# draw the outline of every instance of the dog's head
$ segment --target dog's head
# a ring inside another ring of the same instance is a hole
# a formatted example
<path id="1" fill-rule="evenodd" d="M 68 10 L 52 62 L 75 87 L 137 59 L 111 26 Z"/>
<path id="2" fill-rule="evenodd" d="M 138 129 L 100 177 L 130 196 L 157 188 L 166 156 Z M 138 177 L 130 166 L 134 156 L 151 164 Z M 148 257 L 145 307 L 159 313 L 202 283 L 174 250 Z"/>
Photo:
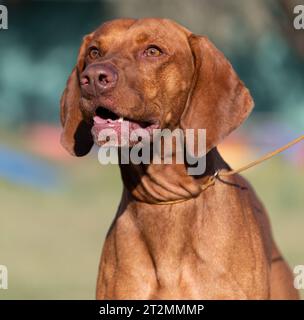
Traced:
<path id="1" fill-rule="evenodd" d="M 69 78 L 61 100 L 62 144 L 72 155 L 81 156 L 88 153 L 101 130 L 110 128 L 119 134 L 121 125 L 125 124 L 131 129 L 144 128 L 150 133 L 156 128 L 206 129 L 207 151 L 217 145 L 221 140 L 242 123 L 249 114 L 253 106 L 253 101 L 248 91 L 222 53 L 218 51 L 206 37 L 197 36 L 181 26 L 169 20 L 163 19 L 145 19 L 139 20 L 121 19 L 105 23 L 94 32 L 85 37 L 79 51 L 78 61 Z"/>

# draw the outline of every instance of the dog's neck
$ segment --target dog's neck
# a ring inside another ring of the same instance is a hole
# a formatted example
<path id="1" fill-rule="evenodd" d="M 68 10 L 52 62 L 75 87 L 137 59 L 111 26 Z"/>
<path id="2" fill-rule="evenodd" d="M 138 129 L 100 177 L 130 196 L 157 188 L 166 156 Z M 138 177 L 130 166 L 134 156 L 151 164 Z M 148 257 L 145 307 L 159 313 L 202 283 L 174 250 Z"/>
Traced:
<path id="1" fill-rule="evenodd" d="M 142 202 L 153 203 L 172 201 L 180 199 L 188 199 L 197 197 L 201 191 L 200 185 L 204 183 L 209 176 L 214 174 L 218 169 L 229 168 L 218 152 L 216 148 L 213 148 L 206 156 L 206 169 L 204 173 L 198 176 L 192 176 L 188 174 L 187 167 L 185 164 L 141 164 L 137 165 L 133 164 L 120 164 L 121 173 L 124 185 L 129 195 L 135 199 Z"/>

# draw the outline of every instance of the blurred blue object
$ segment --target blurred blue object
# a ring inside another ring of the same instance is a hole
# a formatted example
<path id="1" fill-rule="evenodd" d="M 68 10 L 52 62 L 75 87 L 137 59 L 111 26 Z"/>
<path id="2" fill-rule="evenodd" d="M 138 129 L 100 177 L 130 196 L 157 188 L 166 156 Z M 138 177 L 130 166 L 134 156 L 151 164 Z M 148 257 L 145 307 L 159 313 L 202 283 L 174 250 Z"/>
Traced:
<path id="1" fill-rule="evenodd" d="M 16 184 L 28 186 L 41 189 L 47 191 L 58 188 L 59 180 L 59 173 L 57 168 L 46 163 L 41 160 L 34 157 L 35 156 L 30 155 L 11 149 L 6 146 L 0 145 L 0 179 L 7 180 Z"/>

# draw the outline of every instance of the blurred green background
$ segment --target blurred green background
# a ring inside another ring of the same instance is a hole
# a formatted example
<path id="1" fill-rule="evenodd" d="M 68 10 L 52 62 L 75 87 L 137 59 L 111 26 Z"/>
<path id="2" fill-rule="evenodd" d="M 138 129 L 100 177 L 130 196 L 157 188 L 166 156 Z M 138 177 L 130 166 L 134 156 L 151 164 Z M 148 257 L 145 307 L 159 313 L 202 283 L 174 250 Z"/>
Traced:
<path id="1" fill-rule="evenodd" d="M 0 290 L 0 299 L 93 299 L 99 259 L 106 232 L 113 218 L 120 198 L 122 187 L 118 166 L 102 166 L 98 163 L 96 148 L 88 157 L 75 159 L 66 154 L 59 144 L 59 100 L 67 78 L 76 60 L 78 48 L 83 36 L 104 21 L 120 17 L 133 17 L 138 18 L 148 16 L 172 18 L 196 33 L 207 35 L 226 55 L 251 91 L 256 103 L 255 109 L 247 123 L 228 138 L 219 148 L 232 167 L 244 164 L 264 153 L 280 146 L 303 133 L 304 119 L 304 30 L 293 30 L 293 7 L 299 1 L 283 0 L 268 0 L 246 1 L 153 0 L 146 2 L 138 0 L 108 0 L 99 2 L 49 1 L 0 1 L 8 7 L 9 17 L 9 30 L 0 30 L 0 263 L 8 267 L 9 277 L 9 290 Z M 245 175 L 253 185 L 269 212 L 275 238 L 291 267 L 304 263 L 304 147 L 302 143 L 270 161 L 248 171 Z"/>

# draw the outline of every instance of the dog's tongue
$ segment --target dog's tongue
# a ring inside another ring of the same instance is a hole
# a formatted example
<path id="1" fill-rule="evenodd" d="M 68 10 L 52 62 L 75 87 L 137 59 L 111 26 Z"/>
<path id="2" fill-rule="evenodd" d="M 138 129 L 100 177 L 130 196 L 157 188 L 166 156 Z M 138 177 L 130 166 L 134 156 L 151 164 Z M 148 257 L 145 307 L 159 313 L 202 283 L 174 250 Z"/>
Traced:
<path id="1" fill-rule="evenodd" d="M 133 126 L 138 127 L 138 124 L 131 122 L 127 120 L 123 120 L 123 118 L 116 119 L 114 120 L 109 118 L 105 119 L 98 116 L 93 117 L 94 125 L 92 129 L 92 133 L 95 139 L 95 142 L 99 145 L 103 145 L 102 141 L 104 142 L 106 141 L 105 137 L 115 135 L 113 136 L 114 140 L 112 141 L 117 141 L 117 146 L 125 144 L 129 140 L 129 136 L 130 132 L 133 128 Z M 112 133 L 108 131 L 105 131 L 106 136 L 102 136 L 102 140 L 100 140 L 100 133 L 106 129 L 113 129 Z M 128 129 L 127 131 L 122 129 L 124 125 L 124 129 Z"/>
<path id="2" fill-rule="evenodd" d="M 113 134 L 115 135 L 118 141 L 118 145 L 122 145 L 124 141 L 129 141 L 132 130 L 139 129 L 139 128 L 148 130 L 148 134 L 152 134 L 153 128 L 157 128 L 157 125 L 152 125 L 148 127 L 142 127 L 140 123 L 135 122 L 128 120 L 124 120 L 122 117 L 118 119 L 113 120 L 109 118 L 105 119 L 98 116 L 94 116 L 93 121 L 94 119 L 94 124 L 92 129 L 92 133 L 97 144 L 101 144 L 99 142 L 100 133 L 105 129 L 112 129 Z M 108 131 L 103 133 L 107 135 L 113 135 Z"/>
<path id="3" fill-rule="evenodd" d="M 101 118 L 98 116 L 94 116 L 93 121 L 94 119 L 94 123 L 99 124 L 107 122 L 106 121 L 106 120 Z"/>

